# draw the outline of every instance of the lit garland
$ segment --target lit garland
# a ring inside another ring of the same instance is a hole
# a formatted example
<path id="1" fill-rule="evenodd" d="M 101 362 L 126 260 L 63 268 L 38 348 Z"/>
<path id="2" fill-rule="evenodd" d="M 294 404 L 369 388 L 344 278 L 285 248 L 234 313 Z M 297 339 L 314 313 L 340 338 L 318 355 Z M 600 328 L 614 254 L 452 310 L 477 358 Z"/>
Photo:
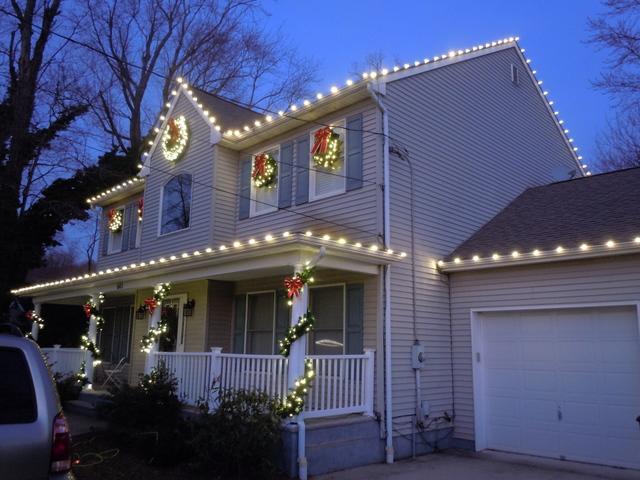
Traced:
<path id="1" fill-rule="evenodd" d="M 311 312 L 308 311 L 304 316 L 300 317 L 296 325 L 290 327 L 285 336 L 284 339 L 279 342 L 280 348 L 280 355 L 287 357 L 289 356 L 291 346 L 297 339 L 310 332 L 314 326 L 315 319 Z"/>
<path id="2" fill-rule="evenodd" d="M 325 127 L 316 131 L 314 135 L 314 144 L 311 151 L 315 165 L 327 169 L 334 170 L 338 168 L 338 163 L 342 153 L 342 141 L 339 135 L 330 127 Z"/>
<path id="3" fill-rule="evenodd" d="M 163 334 L 168 331 L 168 320 L 161 315 L 161 318 L 156 326 L 150 327 L 148 332 L 141 339 L 141 352 L 146 353 L 150 353 L 153 347 Z M 171 291 L 171 283 L 160 283 L 154 288 L 154 292 L 152 297 L 145 299 L 144 304 L 147 311 L 152 315 L 157 307 L 161 306 L 163 300 Z"/>
<path id="4" fill-rule="evenodd" d="M 90 383 L 86 373 L 86 361 L 82 360 L 80 368 L 79 371 L 74 375 L 75 379 L 76 382 L 82 386 L 86 385 Z"/>
<path id="5" fill-rule="evenodd" d="M 93 359 L 93 365 L 95 366 L 101 363 L 101 354 L 99 349 L 93 341 L 92 342 L 86 334 L 81 337 L 81 342 L 80 349 L 86 350 L 90 352 Z"/>
<path id="6" fill-rule="evenodd" d="M 89 320 L 93 316 L 95 320 L 97 328 L 100 330 L 103 328 L 105 320 L 100 311 L 100 306 L 104 301 L 104 296 L 101 291 L 98 296 L 98 303 L 94 299 L 92 295 L 88 302 L 83 306 L 85 314 Z"/>
<path id="7" fill-rule="evenodd" d="M 312 360 L 308 359 L 305 362 L 304 375 L 295 381 L 295 385 L 292 391 L 289 392 L 284 401 L 279 407 L 277 411 L 280 416 L 285 417 L 292 417 L 301 413 L 304 408 L 304 398 L 312 384 L 315 373 L 313 369 L 313 365 Z"/>
<path id="8" fill-rule="evenodd" d="M 25 318 L 30 321 L 31 321 L 36 324 L 37 324 L 39 330 L 43 330 L 45 326 L 45 322 L 43 318 L 33 310 L 30 310 L 25 313 Z"/>
<path id="9" fill-rule="evenodd" d="M 140 198 L 137 203 L 137 207 L 138 221 L 141 222 L 143 218 L 144 206 L 144 199 L 142 198 Z"/>
<path id="10" fill-rule="evenodd" d="M 291 305 L 293 297 L 298 297 L 303 289 L 304 285 L 308 283 L 313 283 L 314 281 L 313 273 L 315 268 L 306 266 L 302 272 L 297 272 L 291 277 L 286 277 L 284 281 L 285 288 L 287 289 L 287 295 L 289 299 L 288 304 Z"/>
<path id="11" fill-rule="evenodd" d="M 121 209 L 112 208 L 108 212 L 108 227 L 111 232 L 116 233 L 121 231 L 123 226 L 123 213 Z"/>
<path id="12" fill-rule="evenodd" d="M 256 188 L 273 188 L 277 183 L 277 161 L 273 156 L 267 153 L 260 153 L 254 157 L 251 176 L 253 184 Z"/>
<path id="13" fill-rule="evenodd" d="M 162 148 L 165 158 L 170 161 L 177 161 L 186 149 L 189 135 L 187 122 L 185 116 L 182 115 L 176 118 L 170 118 L 167 123 L 167 127 L 162 137 Z"/>

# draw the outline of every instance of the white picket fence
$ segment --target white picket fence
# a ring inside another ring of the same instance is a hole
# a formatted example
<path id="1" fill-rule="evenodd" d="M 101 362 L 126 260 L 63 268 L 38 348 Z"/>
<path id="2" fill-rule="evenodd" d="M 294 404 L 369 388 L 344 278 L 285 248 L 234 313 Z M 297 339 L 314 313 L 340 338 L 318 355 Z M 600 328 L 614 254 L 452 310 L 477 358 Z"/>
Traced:
<path id="1" fill-rule="evenodd" d="M 246 390 L 263 392 L 274 398 L 284 398 L 288 392 L 288 358 L 277 355 L 222 354 L 220 348 L 215 348 L 210 352 L 183 353 L 167 352 L 153 352 L 154 359 L 152 364 L 156 366 L 162 362 L 176 378 L 178 382 L 178 394 L 187 404 L 194 405 L 203 400 L 212 400 L 220 389 Z M 315 378 L 306 400 L 304 416 L 308 418 L 353 413 L 373 414 L 374 376 L 375 352 L 367 349 L 363 355 L 338 355 L 310 356 L 314 366 Z"/>
<path id="2" fill-rule="evenodd" d="M 58 344 L 52 348 L 42 348 L 41 350 L 47 358 L 47 361 L 50 366 L 52 372 L 65 376 L 77 373 L 80 369 L 83 361 L 87 361 L 88 356 L 90 353 L 86 350 L 79 348 L 61 348 Z"/>

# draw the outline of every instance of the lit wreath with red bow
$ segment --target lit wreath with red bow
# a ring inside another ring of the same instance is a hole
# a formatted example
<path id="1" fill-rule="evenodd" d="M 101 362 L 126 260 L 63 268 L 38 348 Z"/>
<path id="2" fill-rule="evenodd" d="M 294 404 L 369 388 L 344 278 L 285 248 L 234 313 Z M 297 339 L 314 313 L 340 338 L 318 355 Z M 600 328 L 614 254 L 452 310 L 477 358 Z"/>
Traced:
<path id="1" fill-rule="evenodd" d="M 287 295 L 291 304 L 293 297 L 298 297 L 304 286 L 308 283 L 313 283 L 314 279 L 313 275 L 314 271 L 314 267 L 305 267 L 302 272 L 297 272 L 291 277 L 286 277 L 284 281 L 284 285 L 287 290 Z"/>
<path id="2" fill-rule="evenodd" d="M 326 169 L 333 170 L 338 169 L 338 164 L 342 154 L 342 141 L 339 134 L 334 131 L 332 127 L 325 127 L 316 131 L 314 135 L 314 143 L 311 152 L 315 165 Z"/>
<path id="3" fill-rule="evenodd" d="M 182 115 L 176 118 L 172 117 L 168 120 L 166 128 L 162 136 L 162 140 L 161 141 L 163 153 L 166 159 L 170 161 L 176 161 L 185 152 L 188 142 L 189 134 L 187 122 L 185 117 Z"/>
<path id="4" fill-rule="evenodd" d="M 277 162 L 274 157 L 267 153 L 260 153 L 254 157 L 251 175 L 253 185 L 257 188 L 273 188 L 277 182 Z"/>
<path id="5" fill-rule="evenodd" d="M 116 233 L 121 231 L 123 226 L 123 210 L 113 208 L 108 211 L 108 227 L 111 232 Z"/>

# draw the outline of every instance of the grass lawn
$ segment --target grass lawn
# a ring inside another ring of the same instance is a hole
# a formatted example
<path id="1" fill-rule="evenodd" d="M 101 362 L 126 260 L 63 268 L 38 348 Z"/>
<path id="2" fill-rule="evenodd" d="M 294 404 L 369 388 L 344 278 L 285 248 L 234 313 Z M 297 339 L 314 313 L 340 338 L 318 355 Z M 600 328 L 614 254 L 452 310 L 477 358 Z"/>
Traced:
<path id="1" fill-rule="evenodd" d="M 180 480 L 184 479 L 194 480 L 215 479 L 216 477 L 210 473 L 206 474 L 197 474 L 178 467 L 162 467 L 155 465 L 153 459 L 145 460 L 132 442 L 121 436 L 104 432 L 102 433 L 93 433 L 74 437 L 74 456 L 76 464 L 73 469 L 79 480 L 123 480 L 127 479 L 146 480 Z"/>

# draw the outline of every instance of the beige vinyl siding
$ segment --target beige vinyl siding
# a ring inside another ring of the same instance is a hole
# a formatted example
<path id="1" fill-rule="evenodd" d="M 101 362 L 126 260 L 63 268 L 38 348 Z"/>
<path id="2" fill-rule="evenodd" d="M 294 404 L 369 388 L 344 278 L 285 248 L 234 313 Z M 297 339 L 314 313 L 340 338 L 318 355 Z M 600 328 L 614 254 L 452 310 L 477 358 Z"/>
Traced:
<path id="1" fill-rule="evenodd" d="M 139 192 L 126 198 L 105 206 L 101 208 L 99 226 L 99 241 L 97 251 L 97 255 L 96 270 L 101 270 L 140 261 L 140 248 L 130 249 L 123 252 L 114 253 L 106 255 L 102 255 L 102 243 L 104 240 L 104 236 L 109 234 L 107 224 L 108 220 L 108 216 L 107 212 L 112 208 L 117 207 L 124 207 L 128 204 L 135 201 L 142 196 Z M 139 223 L 136 228 L 141 228 Z"/>
<path id="2" fill-rule="evenodd" d="M 210 143 L 211 127 L 194 108 L 189 100 L 182 93 L 174 108 L 172 116 L 186 115 L 190 136 L 186 153 L 179 161 L 171 162 L 165 159 L 159 144 L 150 159 L 150 171 L 145 184 L 144 203 L 145 207 L 141 243 L 141 259 L 149 259 L 162 255 L 179 254 L 185 251 L 206 247 L 211 240 L 212 222 L 213 175 L 214 171 L 214 146 Z M 173 176 L 182 173 L 192 174 L 192 196 L 189 228 L 160 236 L 159 224 L 161 212 L 161 200 L 163 187 Z"/>
<path id="3" fill-rule="evenodd" d="M 188 300 L 195 299 L 194 315 L 190 317 L 185 317 L 186 324 L 185 333 L 185 352 L 198 352 L 205 351 L 206 337 L 206 324 L 208 316 L 208 280 L 172 284 L 170 297 L 186 294 Z M 145 354 L 140 351 L 140 343 L 142 336 L 148 332 L 148 314 L 144 319 L 138 320 L 134 318 L 130 360 L 129 381 L 131 385 L 137 383 L 140 374 L 144 372 Z M 144 299 L 151 297 L 153 293 L 153 288 L 137 290 L 135 300 L 134 311 L 144 303 Z"/>
<path id="4" fill-rule="evenodd" d="M 233 314 L 233 298 L 234 282 L 213 281 L 209 281 L 208 292 L 208 319 L 206 327 L 206 349 L 213 347 L 221 347 L 224 353 L 231 353 Z"/>
<path id="5" fill-rule="evenodd" d="M 389 111 L 389 126 L 394 145 L 406 148 L 414 170 L 416 295 L 417 337 L 426 349 L 426 365 L 421 371 L 422 397 L 431 403 L 432 416 L 453 411 L 448 279 L 438 273 L 435 262 L 450 252 L 503 208 L 526 188 L 551 182 L 554 167 L 575 171 L 577 166 L 535 85 L 525 73 L 525 64 L 520 64 L 521 74 L 519 87 L 511 83 L 510 66 L 520 62 L 516 49 L 510 48 L 388 83 L 384 100 Z M 409 253 L 407 260 L 391 266 L 392 301 L 393 416 L 412 414 L 414 410 L 415 384 L 409 353 L 413 342 L 410 230 L 410 175 L 407 162 L 391 154 L 390 165 L 390 196 L 391 248 Z"/>
<path id="6" fill-rule="evenodd" d="M 381 233 L 381 215 L 382 195 L 380 187 L 370 182 L 381 184 L 381 136 L 371 132 L 381 132 L 379 112 L 370 100 L 320 119 L 320 123 L 329 124 L 359 113 L 363 115 L 363 188 L 315 201 L 311 201 L 299 206 L 295 205 L 296 178 L 294 166 L 292 180 L 292 207 L 238 221 L 236 228 L 236 236 L 241 239 L 268 233 L 279 233 L 285 231 L 305 231 L 309 229 L 316 232 L 343 236 L 354 241 L 375 242 L 377 235 Z M 283 144 L 311 133 L 321 126 L 311 124 L 300 128 L 282 137 L 272 139 L 266 144 L 260 145 L 250 151 L 242 152 L 237 158 L 241 159 L 270 146 Z M 238 217 L 238 200 L 236 197 L 234 209 L 235 219 Z M 239 176 L 237 173 L 235 189 L 239 191 Z M 294 145 L 293 165 L 296 161 L 296 149 Z M 295 212 L 314 217 L 310 218 L 294 213 Z"/>
<path id="7" fill-rule="evenodd" d="M 624 256 L 503 268 L 471 272 L 459 272 L 451 275 L 455 398 L 456 416 L 455 437 L 474 440 L 474 416 L 470 313 L 471 309 L 540 306 L 592 304 L 614 302 L 640 302 L 640 255 Z"/>
<path id="8" fill-rule="evenodd" d="M 236 223 L 238 218 L 237 203 L 237 195 L 239 168 L 239 153 L 216 144 L 215 150 L 216 154 L 215 171 L 215 189 L 213 192 L 213 198 L 214 202 L 213 209 L 214 217 L 211 245 L 216 245 L 233 242 L 235 235 Z"/>

